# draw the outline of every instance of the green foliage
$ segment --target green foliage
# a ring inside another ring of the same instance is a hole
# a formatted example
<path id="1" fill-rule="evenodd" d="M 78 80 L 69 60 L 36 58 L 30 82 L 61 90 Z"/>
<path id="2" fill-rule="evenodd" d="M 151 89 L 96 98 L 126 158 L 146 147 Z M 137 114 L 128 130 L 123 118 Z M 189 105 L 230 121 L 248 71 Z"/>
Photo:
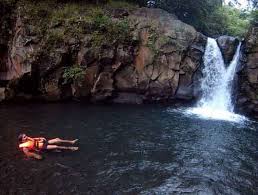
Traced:
<path id="1" fill-rule="evenodd" d="M 246 34 L 247 31 L 249 26 L 249 18 L 246 17 L 248 16 L 241 15 L 241 11 L 237 9 L 227 8 L 229 7 L 224 7 L 223 6 L 222 11 L 224 14 L 226 22 L 228 26 L 227 25 L 227 30 L 228 34 L 235 36 L 241 37 Z"/>
<path id="2" fill-rule="evenodd" d="M 79 80 L 83 79 L 83 78 L 85 74 L 84 70 L 81 67 L 77 66 L 72 66 L 74 67 L 69 67 L 64 70 L 63 77 L 64 81 L 63 83 L 65 84 L 71 82 L 79 81 Z"/>
<path id="3" fill-rule="evenodd" d="M 208 16 L 218 7 L 222 5 L 222 1 L 220 0 L 179 0 L 175 1 L 167 0 L 159 0 L 158 2 L 158 6 L 170 12 L 171 13 L 173 13 L 179 17 L 179 19 L 194 26 L 194 27 L 198 29 L 203 28 L 201 27 L 205 25 L 205 21 L 204 19 Z"/>
<path id="4" fill-rule="evenodd" d="M 253 12 L 252 10 L 250 17 L 251 17 L 251 21 L 252 25 L 257 24 L 258 22 L 258 10 L 254 10 Z"/>
<path id="5" fill-rule="evenodd" d="M 247 13 L 238 9 L 228 6 L 224 6 L 215 10 L 206 20 L 206 24 L 204 30 L 209 35 L 216 35 L 227 34 L 232 36 L 243 37 L 246 33 L 250 24 L 250 17 L 249 13 Z"/>
<path id="6" fill-rule="evenodd" d="M 176 1 L 164 0 L 160 0 L 160 6 L 168 11 L 176 14 L 181 20 L 194 26 L 198 30 L 209 36 L 217 36 L 223 34 L 231 35 L 232 36 L 243 37 L 246 33 L 251 22 L 257 21 L 257 16 L 254 14 L 258 12 L 254 10 L 250 17 L 250 12 L 243 10 L 236 9 L 235 7 L 223 5 L 221 0 L 180 0 Z M 253 7 L 257 6 L 257 0 L 248 0 L 253 6 Z M 239 0 L 234 0 L 231 2 L 237 3 Z"/>
<path id="7" fill-rule="evenodd" d="M 52 29 L 54 30 L 49 30 L 47 36 L 46 34 L 46 39 L 48 43 L 48 44 L 52 45 L 56 45 L 61 42 L 61 44 L 64 40 L 64 38 L 65 34 L 64 29 Z"/>
<path id="8" fill-rule="evenodd" d="M 125 20 L 114 21 L 110 20 L 112 19 L 105 15 L 101 17 L 96 17 L 95 21 L 95 25 L 96 29 L 95 30 L 92 34 L 92 43 L 94 47 L 100 47 L 104 45 L 114 45 L 119 43 L 122 44 L 127 43 L 131 41 L 131 31 L 128 20 L 124 19 Z"/>
<path id="9" fill-rule="evenodd" d="M 20 0 L 19 6 L 27 19 L 27 22 L 33 26 L 33 33 L 42 39 L 42 43 L 44 43 L 46 52 L 51 49 L 55 49 L 55 46 L 63 44 L 72 37 L 78 40 L 82 39 L 88 33 L 92 38 L 92 45 L 99 48 L 104 45 L 109 45 L 111 46 L 115 44 L 129 42 L 131 38 L 131 29 L 127 20 L 117 20 L 113 21 L 109 15 L 107 10 L 103 7 L 90 4 L 85 4 L 84 2 L 68 3 L 57 3 L 56 1 L 51 3 L 43 1 L 36 2 L 27 0 Z M 52 10 L 54 6 L 55 11 Z"/>
<path id="10" fill-rule="evenodd" d="M 164 35 L 160 37 L 159 38 L 160 45 L 163 45 L 170 42 L 170 38 L 167 36 Z"/>
<path id="11" fill-rule="evenodd" d="M 198 30 L 209 36 L 215 36 L 219 35 L 224 34 L 241 37 L 245 34 L 249 24 L 250 17 L 248 13 L 244 13 L 244 11 L 236 9 L 232 7 L 227 6 L 223 6 L 223 0 L 172 0 L 156 0 L 156 5 L 161 8 L 168 11 L 168 12 L 173 13 L 179 17 L 179 19 L 193 26 Z M 140 5 L 146 5 L 147 0 L 127 0 L 131 2 L 136 2 Z M 257 0 L 247 0 L 252 3 L 254 7 L 257 6 Z M 232 2 L 237 3 L 239 0 L 232 0 Z"/>
<path id="12" fill-rule="evenodd" d="M 66 37 L 74 37 L 82 38 L 81 35 L 93 32 L 93 43 L 98 46 L 109 42 L 113 43 L 119 41 L 125 41 L 129 39 L 124 36 L 130 35 L 128 33 L 129 26 L 127 21 L 115 22 L 111 20 L 105 8 L 120 8 L 133 9 L 139 6 L 136 5 L 146 6 L 147 0 L 84 0 L 80 1 L 56 0 L 0 0 L 0 12 L 6 14 L 1 8 L 1 3 L 7 5 L 12 5 L 16 4 L 20 11 L 19 12 L 27 18 L 27 22 L 35 26 L 32 33 L 45 37 L 50 33 L 51 34 L 50 28 L 58 28 L 61 26 L 65 27 L 64 33 L 59 34 L 61 37 L 58 38 L 58 35 L 55 31 L 53 35 L 49 35 L 49 40 L 53 42 L 54 37 L 64 41 Z M 209 36 L 215 36 L 221 34 L 227 34 L 235 36 L 243 36 L 248 26 L 248 20 L 257 21 L 257 11 L 253 11 L 251 16 L 248 14 L 228 6 L 222 6 L 222 0 L 156 0 L 156 5 L 161 8 L 175 14 L 183 21 L 192 25 L 198 30 Z M 1 21 L 3 30 L 7 29 L 8 24 L 4 18 Z M 254 7 L 257 6 L 257 0 L 246 0 L 251 2 Z M 232 0 L 232 2 L 236 2 L 239 0 Z M 123 25 L 123 29 L 119 28 Z"/>
<path id="13" fill-rule="evenodd" d="M 72 20 L 76 19 L 84 10 L 85 12 L 85 8 L 81 6 L 78 4 L 72 3 L 68 3 L 70 4 L 64 4 L 61 9 L 58 9 L 53 12 L 52 13 L 51 18 L 55 20 L 66 21 L 67 19 Z"/>
<path id="14" fill-rule="evenodd" d="M 80 37 L 85 31 L 85 29 L 89 28 L 93 19 L 92 18 L 91 14 L 92 6 L 85 7 L 77 3 L 70 3 L 68 4 L 61 5 L 61 7 L 54 12 L 51 13 L 50 19 L 50 23 L 52 27 L 56 27 L 57 28 L 61 26 L 66 29 L 65 30 L 65 36 L 70 37 L 75 37 L 73 36 Z"/>
<path id="15" fill-rule="evenodd" d="M 113 36 L 114 39 L 116 39 L 116 41 L 123 43 L 127 42 L 131 40 L 131 34 L 130 36 L 131 31 L 129 23 L 130 22 L 126 19 L 124 19 L 117 22 L 114 22 L 112 26 L 112 29 L 110 33 L 114 33 Z"/>
<path id="16" fill-rule="evenodd" d="M 155 45 L 158 38 L 159 38 L 158 36 L 157 29 L 153 27 L 151 27 L 149 31 L 149 34 L 147 46 L 154 52 L 156 53 L 157 52 L 156 45 Z"/>
<path id="17" fill-rule="evenodd" d="M 83 1 L 69 2 L 54 0 L 37 1 L 31 0 L 19 0 L 17 4 L 26 21 L 33 26 L 31 34 L 36 34 L 48 45 L 47 49 L 56 45 L 64 43 L 72 37 L 80 40 L 88 33 L 92 39 L 91 43 L 94 47 L 99 48 L 106 45 L 112 46 L 119 43 L 123 44 L 131 41 L 131 29 L 128 20 L 113 20 L 108 13 L 106 6 L 113 8 L 135 8 L 137 4 L 145 5 L 147 0 L 120 0 L 98 1 L 99 3 L 92 5 L 93 1 Z M 157 5 L 166 10 L 177 15 L 180 19 L 194 26 L 198 30 L 209 36 L 215 36 L 225 34 L 242 37 L 248 29 L 250 19 L 254 24 L 257 20 L 257 11 L 253 11 L 250 17 L 249 13 L 227 6 L 222 6 L 222 0 L 179 0 L 175 1 L 167 0 L 157 0 Z M 147 45 L 155 51 L 155 43 L 158 38 L 154 31 L 152 31 Z M 15 0 L 9 0 L 13 2 Z"/>
<path id="18" fill-rule="evenodd" d="M 17 5 L 19 8 L 20 12 L 21 12 L 25 22 L 31 25 L 33 28 L 30 29 L 31 33 L 30 31 L 31 34 L 35 34 L 39 37 L 44 37 L 48 30 L 48 27 L 50 19 L 51 7 L 53 7 L 56 5 L 52 2 L 44 1 L 40 1 L 36 3 L 32 1 L 26 0 L 20 0 L 22 1 L 18 1 Z"/>
<path id="19" fill-rule="evenodd" d="M 96 30 L 100 30 L 108 28 L 108 27 L 111 23 L 112 22 L 110 17 L 106 15 L 102 9 L 93 9 L 91 13 L 92 17 L 92 22 L 94 26 L 94 27 Z"/>

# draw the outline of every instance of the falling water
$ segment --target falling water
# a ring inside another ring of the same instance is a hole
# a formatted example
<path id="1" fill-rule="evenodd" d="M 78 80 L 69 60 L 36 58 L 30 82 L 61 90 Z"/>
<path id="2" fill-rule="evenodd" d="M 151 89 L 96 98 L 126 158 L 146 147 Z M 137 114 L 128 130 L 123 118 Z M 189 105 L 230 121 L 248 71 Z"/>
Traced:
<path id="1" fill-rule="evenodd" d="M 204 56 L 204 60 L 203 79 L 201 84 L 202 96 L 196 107 L 188 110 L 188 113 L 197 114 L 202 117 L 205 118 L 234 121 L 240 121 L 244 119 L 244 117 L 234 113 L 234 105 L 232 101 L 232 87 L 235 73 L 237 65 L 239 61 L 241 43 L 238 47 L 233 59 L 228 67 L 225 66 L 223 58 L 220 50 L 215 39 L 209 38 L 208 39 Z"/>

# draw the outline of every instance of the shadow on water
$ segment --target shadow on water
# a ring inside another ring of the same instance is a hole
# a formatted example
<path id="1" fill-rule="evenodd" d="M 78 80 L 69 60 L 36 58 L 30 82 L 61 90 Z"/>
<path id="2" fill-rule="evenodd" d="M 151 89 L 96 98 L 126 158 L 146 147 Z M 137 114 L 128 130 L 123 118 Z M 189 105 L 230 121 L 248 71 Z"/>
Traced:
<path id="1" fill-rule="evenodd" d="M 0 138 L 1 142 L 0 153 L 0 194 L 33 194 L 37 193 L 44 194 L 185 194 L 258 194 L 258 134 L 256 130 L 257 124 L 253 123 L 244 125 L 222 121 L 215 121 L 203 120 L 193 117 L 188 117 L 179 112 L 167 112 L 167 107 L 157 106 L 125 106 L 120 105 L 106 106 L 94 106 L 75 104 L 35 105 L 23 106 L 0 106 L 0 121 L 1 127 Z M 61 136 L 65 138 L 79 138 L 80 151 L 72 153 L 46 153 L 44 161 L 37 161 L 25 158 L 17 148 L 17 136 L 21 131 L 33 136 L 43 136 L 50 138 Z"/>

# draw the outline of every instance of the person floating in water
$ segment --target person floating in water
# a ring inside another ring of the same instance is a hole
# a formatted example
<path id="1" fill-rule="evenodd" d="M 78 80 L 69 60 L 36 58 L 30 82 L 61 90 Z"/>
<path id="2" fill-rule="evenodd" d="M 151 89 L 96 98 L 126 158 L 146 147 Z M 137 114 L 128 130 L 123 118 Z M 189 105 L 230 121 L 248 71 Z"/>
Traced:
<path id="1" fill-rule="evenodd" d="M 66 143 L 71 144 L 75 144 L 78 140 L 79 139 L 71 140 L 63 140 L 59 138 L 52 139 L 48 140 L 46 138 L 40 137 L 36 138 L 32 138 L 28 136 L 25 134 L 21 134 L 18 136 L 19 144 L 19 148 L 21 148 L 26 156 L 28 157 L 32 157 L 36 159 L 42 159 L 42 155 L 41 155 L 37 153 L 46 150 L 56 150 L 54 149 L 61 150 L 69 150 L 74 151 L 78 150 L 78 147 L 64 146 L 60 146 L 57 144 Z"/>

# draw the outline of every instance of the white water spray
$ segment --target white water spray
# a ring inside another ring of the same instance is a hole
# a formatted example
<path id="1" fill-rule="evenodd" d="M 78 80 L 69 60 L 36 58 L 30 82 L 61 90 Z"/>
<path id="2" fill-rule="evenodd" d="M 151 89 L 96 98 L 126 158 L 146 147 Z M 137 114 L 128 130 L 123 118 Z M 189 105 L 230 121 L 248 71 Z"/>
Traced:
<path id="1" fill-rule="evenodd" d="M 233 112 L 234 108 L 231 95 L 233 82 L 236 69 L 239 61 L 240 55 L 240 49 L 241 45 L 240 43 L 232 61 L 226 69 L 224 62 L 220 49 L 217 44 L 216 40 L 208 37 L 208 40 L 204 56 L 204 60 L 203 79 L 201 85 L 202 93 L 202 97 L 198 103 L 196 108 L 189 109 L 187 112 L 188 113 L 196 114 L 204 118 L 233 121 L 242 121 L 245 117 L 238 115 Z"/>

